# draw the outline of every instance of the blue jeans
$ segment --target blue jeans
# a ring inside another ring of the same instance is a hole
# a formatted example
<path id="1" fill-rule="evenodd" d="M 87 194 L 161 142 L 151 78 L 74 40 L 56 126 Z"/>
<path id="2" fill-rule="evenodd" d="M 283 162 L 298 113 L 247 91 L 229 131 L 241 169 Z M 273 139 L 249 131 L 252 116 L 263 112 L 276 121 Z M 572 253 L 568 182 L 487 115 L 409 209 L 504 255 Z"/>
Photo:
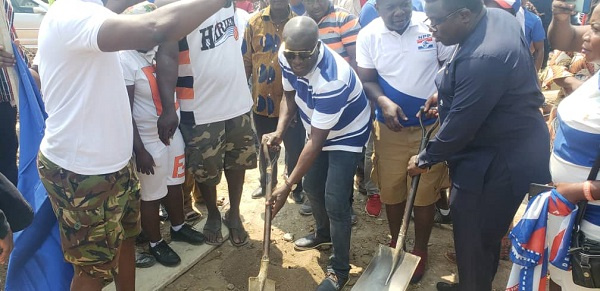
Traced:
<path id="1" fill-rule="evenodd" d="M 322 151 L 304 178 L 303 185 L 312 207 L 313 216 L 316 222 L 316 236 L 322 238 L 331 238 L 333 246 L 333 253 L 330 259 L 330 266 L 335 272 L 338 277 L 348 278 L 350 268 L 349 257 L 351 234 L 351 204 L 350 199 L 353 194 L 353 187 L 355 170 L 363 154 L 343 151 Z"/>

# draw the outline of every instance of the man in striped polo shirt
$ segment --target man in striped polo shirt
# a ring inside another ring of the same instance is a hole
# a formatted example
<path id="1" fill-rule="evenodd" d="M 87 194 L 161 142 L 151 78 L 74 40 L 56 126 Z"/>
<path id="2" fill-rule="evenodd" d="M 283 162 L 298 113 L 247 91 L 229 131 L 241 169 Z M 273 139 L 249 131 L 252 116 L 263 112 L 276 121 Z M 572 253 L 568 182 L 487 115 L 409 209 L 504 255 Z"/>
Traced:
<path id="1" fill-rule="evenodd" d="M 304 0 L 307 15 L 315 21 L 318 25 L 319 39 L 331 49 L 342 56 L 356 71 L 356 41 L 360 26 L 358 22 L 358 18 L 342 8 L 336 7 L 328 0 Z"/>
<path id="2" fill-rule="evenodd" d="M 353 193 L 353 178 L 357 164 L 362 157 L 361 153 L 370 133 L 370 108 L 359 79 L 345 60 L 319 40 L 317 24 L 310 18 L 302 16 L 291 19 L 284 28 L 283 35 L 284 43 L 279 50 L 279 61 L 282 68 L 285 97 L 281 102 L 279 123 L 275 132 L 265 135 L 263 140 L 272 146 L 279 146 L 288 126 L 298 110 L 308 135 L 308 140 L 300 156 L 298 163 L 283 185 L 274 190 L 273 196 L 269 202 L 273 205 L 273 217 L 282 208 L 293 186 L 304 177 L 303 186 L 312 205 L 314 218 L 316 222 L 316 231 L 294 242 L 296 250 L 306 250 L 333 243 L 333 253 L 327 272 L 327 277 L 322 281 L 317 290 L 340 290 L 347 281 L 350 268 L 349 257 L 351 230 L 351 205 L 350 198 Z"/>
<path id="3" fill-rule="evenodd" d="M 319 39 L 331 49 L 343 57 L 351 66 L 355 71 L 357 70 L 356 61 L 356 39 L 360 28 L 357 17 L 343 8 L 337 7 L 329 0 L 304 0 L 306 11 L 306 15 L 313 19 L 317 23 L 319 31 Z M 300 214 L 305 215 L 310 215 L 312 210 L 309 200 L 305 202 L 300 209 Z M 364 169 L 361 167 L 357 169 L 357 181 L 362 181 L 364 178 Z M 353 222 L 356 223 L 356 218 L 353 213 Z M 360 182 L 359 189 L 363 186 L 364 182 Z M 364 164 L 364 158 L 359 164 Z"/>

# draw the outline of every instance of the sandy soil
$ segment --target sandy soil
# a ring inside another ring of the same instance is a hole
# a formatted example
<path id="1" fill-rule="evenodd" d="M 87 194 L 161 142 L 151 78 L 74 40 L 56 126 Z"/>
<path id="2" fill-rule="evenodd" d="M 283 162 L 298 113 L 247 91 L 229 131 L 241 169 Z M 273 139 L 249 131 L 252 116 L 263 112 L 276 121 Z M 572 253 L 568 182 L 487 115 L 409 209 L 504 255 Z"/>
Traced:
<path id="1" fill-rule="evenodd" d="M 258 185 L 258 170 L 247 171 L 241 208 L 245 226 L 250 236 L 250 243 L 237 249 L 228 242 L 216 249 L 173 283 L 167 286 L 165 290 L 195 290 L 206 291 L 229 290 L 247 290 L 248 277 L 257 276 L 262 250 L 264 199 L 252 200 L 250 194 Z M 314 221 L 312 216 L 306 217 L 302 216 L 297 212 L 300 206 L 289 199 L 287 204 L 273 222 L 269 273 L 268 278 L 275 280 L 277 290 L 313 290 L 323 278 L 331 250 L 297 252 L 293 248 L 293 243 L 283 240 L 284 233 L 292 233 L 296 239 L 314 230 Z M 360 221 L 352 228 L 351 265 L 351 278 L 345 290 L 349 290 L 366 267 L 380 244 L 386 244 L 389 240 L 384 212 L 380 218 L 371 218 L 366 215 L 364 209 L 366 197 L 355 192 L 354 210 Z M 408 290 L 435 290 L 435 284 L 440 280 L 455 281 L 457 276 L 456 266 L 444 258 L 444 253 L 453 248 L 451 226 L 435 225 L 430 241 L 427 273 L 419 284 L 413 285 Z M 495 290 L 504 290 L 510 267 L 510 263 L 502 260 L 494 285 Z M 227 187 L 224 180 L 219 186 L 218 196 L 227 198 Z M 414 231 L 410 230 L 407 243 L 410 250 L 413 243 Z"/>

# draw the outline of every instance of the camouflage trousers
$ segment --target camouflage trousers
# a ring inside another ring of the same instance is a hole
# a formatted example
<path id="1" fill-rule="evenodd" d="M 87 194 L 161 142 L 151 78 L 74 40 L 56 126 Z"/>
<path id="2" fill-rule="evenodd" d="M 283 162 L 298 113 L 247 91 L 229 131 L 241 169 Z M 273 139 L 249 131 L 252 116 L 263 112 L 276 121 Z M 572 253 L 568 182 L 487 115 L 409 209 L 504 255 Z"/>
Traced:
<path id="1" fill-rule="evenodd" d="M 216 185 L 221 181 L 222 170 L 249 169 L 256 168 L 257 160 L 256 136 L 252 128 L 250 112 L 228 120 L 206 124 L 198 125 L 180 123 L 180 129 L 186 145 L 186 165 L 187 171 L 193 173 L 196 181 L 210 185 Z"/>
<path id="2" fill-rule="evenodd" d="M 54 212 L 58 220 L 61 243 L 65 260 L 73 264 L 78 275 L 84 273 L 95 278 L 100 278 L 106 281 L 112 281 L 118 270 L 117 254 L 121 243 L 124 239 L 133 237 L 139 234 L 141 230 L 140 219 L 140 192 L 139 183 L 131 162 L 125 167 L 117 172 L 101 175 L 81 175 L 62 168 L 49 160 L 40 152 L 38 156 L 38 169 L 42 183 L 47 191 Z"/>

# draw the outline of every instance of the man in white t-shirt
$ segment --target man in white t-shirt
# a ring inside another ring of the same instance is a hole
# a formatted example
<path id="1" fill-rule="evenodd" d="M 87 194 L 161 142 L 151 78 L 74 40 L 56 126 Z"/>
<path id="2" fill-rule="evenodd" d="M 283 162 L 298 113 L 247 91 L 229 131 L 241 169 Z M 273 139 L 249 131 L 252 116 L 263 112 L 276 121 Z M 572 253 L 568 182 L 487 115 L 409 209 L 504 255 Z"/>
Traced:
<path id="1" fill-rule="evenodd" d="M 253 102 L 248 86 L 241 50 L 242 36 L 239 32 L 233 7 L 222 9 L 204 22 L 180 42 L 180 57 L 179 78 L 177 84 L 177 95 L 181 108 L 181 118 L 180 127 L 186 146 L 186 167 L 188 172 L 192 172 L 206 204 L 208 212 L 207 221 L 202 231 L 206 238 L 205 244 L 218 245 L 224 243 L 221 231 L 222 218 L 216 204 L 217 190 L 223 171 L 227 179 L 230 203 L 230 208 L 224 216 L 223 223 L 230 229 L 230 241 L 235 246 L 245 245 L 249 240 L 239 215 L 239 207 L 244 183 L 245 171 L 256 167 L 257 159 L 256 139 L 251 124 L 250 112 Z M 167 0 L 158 2 L 159 7 L 178 0 Z"/>
<path id="2" fill-rule="evenodd" d="M 71 285 L 71 290 L 101 290 L 105 282 L 115 279 L 119 290 L 135 290 L 134 238 L 139 232 L 139 185 L 130 163 L 133 146 L 131 115 L 117 50 L 149 49 L 165 41 L 177 41 L 230 1 L 214 0 L 188 0 L 153 11 L 146 15 L 118 15 L 106 8 L 101 0 L 60 0 L 50 8 L 40 27 L 39 40 L 39 67 L 45 106 L 48 115 L 44 137 L 40 146 L 39 173 L 57 217 L 65 260 L 74 265 L 74 275 Z M 117 11 L 136 2 L 123 1 L 115 4 L 113 10 Z"/>

